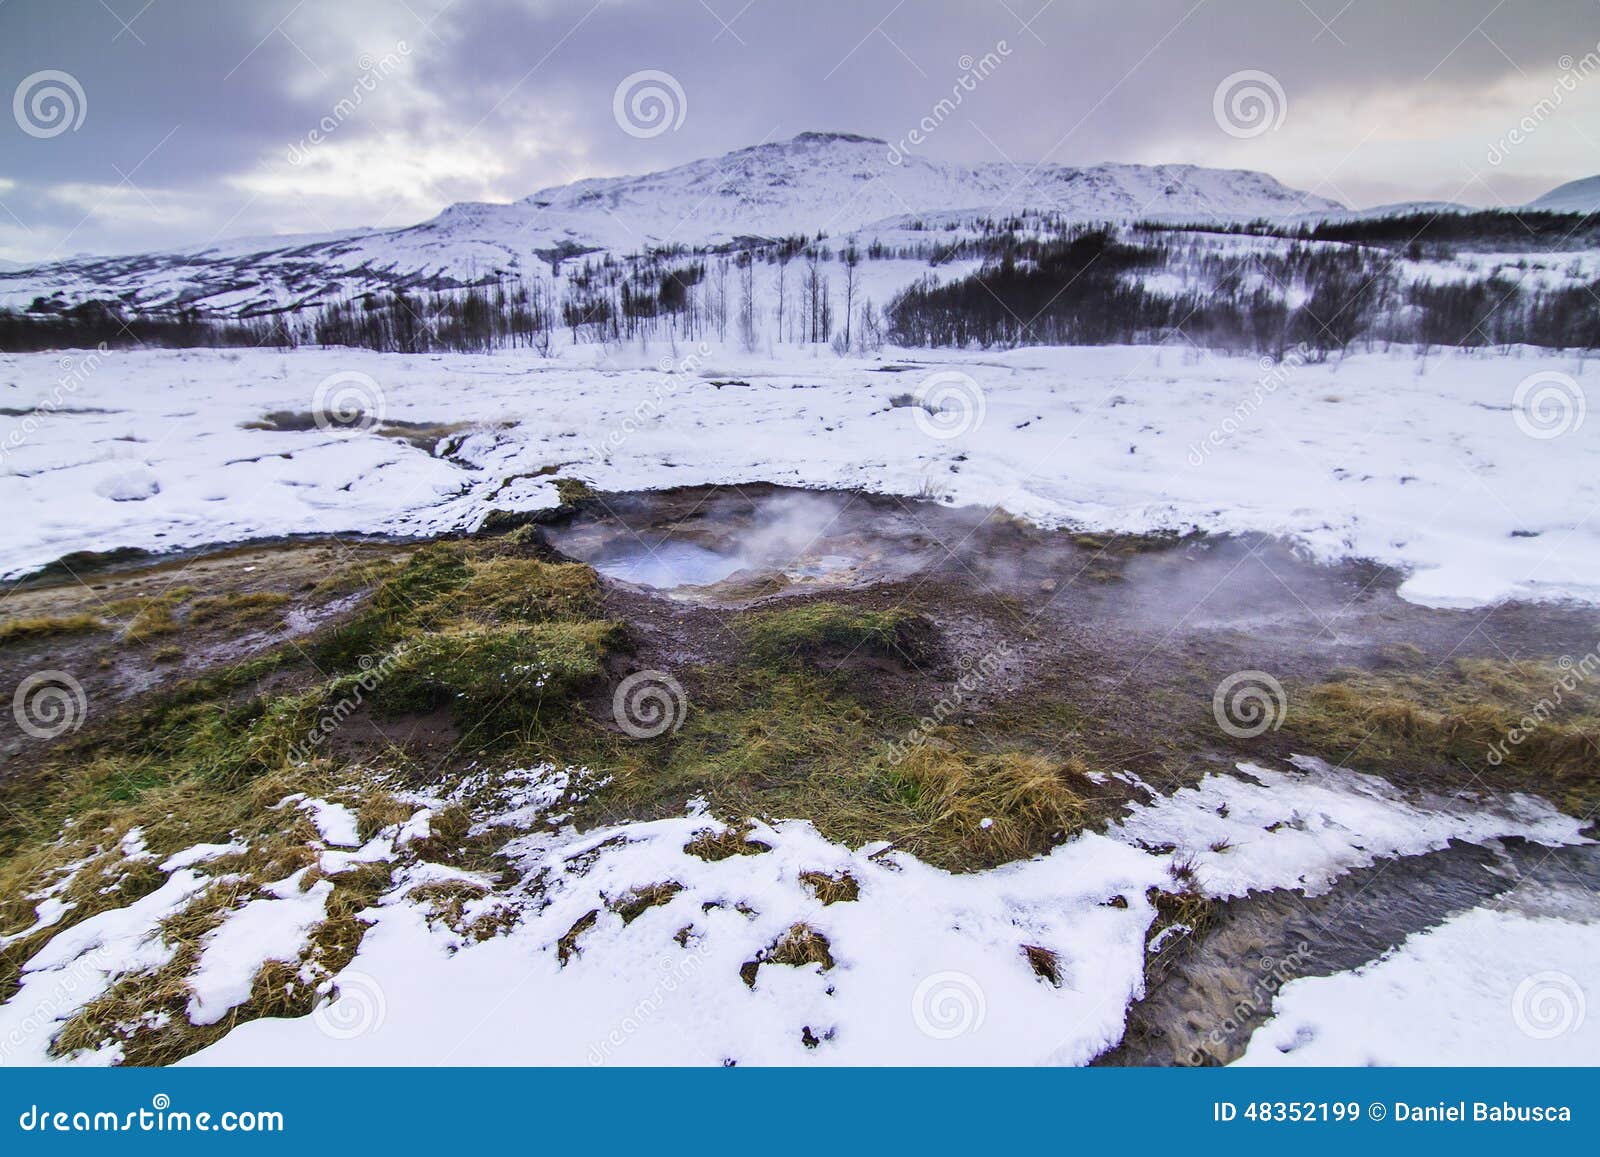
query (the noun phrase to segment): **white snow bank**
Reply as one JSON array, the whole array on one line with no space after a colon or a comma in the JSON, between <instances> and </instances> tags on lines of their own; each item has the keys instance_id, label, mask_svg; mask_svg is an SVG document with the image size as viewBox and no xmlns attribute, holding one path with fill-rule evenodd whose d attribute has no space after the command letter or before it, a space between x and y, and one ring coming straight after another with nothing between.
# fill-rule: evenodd
<instances>
[{"instance_id":1,"label":"white snow bank","mask_svg":"<svg viewBox=\"0 0 1600 1157\"><path fill-rule=\"evenodd\" d=\"M547 906L495 940L461 946L406 903L386 904L339 985L355 990L310 1019L250 1023L193 1058L194 1063L701 1064L740 1063L1083 1063L1120 1037L1125 1006L1141 986L1145 931L1153 915L1143 891L1165 879L1164 861L1100 836L1086 836L1042 859L981 874L952 876L905 857L852 852L823 840L809 824L793 821L752 833L773 851L708 863L682 851L706 818L692 816L559 838L529 837L520 864L530 874L549 871ZM798 921L828 937L836 967L761 965L751 988L739 971ZM823 906L798 879L805 870L849 871L860 883L860 900ZM671 881L684 890L626 925L606 904L636 887ZM1063 982L1059 990L1035 975L1021 952L1024 943L1058 951ZM326 1032L346 998L368 1011L363 1032ZM601 914L563 967L555 943L592 910ZM820 1043L814 1051L803 1042L806 1030Z\"/></svg>"},{"instance_id":2,"label":"white snow bank","mask_svg":"<svg viewBox=\"0 0 1600 1157\"><path fill-rule=\"evenodd\" d=\"M248 845L241 841L233 841L225 844L217 843L203 843L194 845L167 858L160 866L161 870L169 873L181 868L190 867L229 855L240 854L247 850Z\"/></svg>"},{"instance_id":3,"label":"white snow bank","mask_svg":"<svg viewBox=\"0 0 1600 1157\"><path fill-rule=\"evenodd\" d=\"M440 358L344 350L111 352L72 386L72 406L18 418L15 445L1 426L0 502L16 514L0 528L0 557L12 575L74 551L129 546L161 549L303 531L427 534L473 525L492 507L533 509L557 503L549 477L526 477L549 466L608 490L751 481L945 495L955 502L995 505L1039 523L1134 531L1176 527L1289 535L1323 558L1362 556L1414 571L1402 593L1426 604L1472 605L1510 597L1600 599L1600 524L1583 516L1600 501L1600 424L1579 424L1556 437L1530 437L1512 403L1520 384L1537 373L1594 394L1600 367L1544 352L1357 355L1323 364L1264 368L1255 360L1139 346L998 352L892 351L880 363L789 346L758 356L723 347L658 346L616 355L584 345L547 360L526 352ZM323 380L352 373L370 379L371 409L396 420L476 424L448 461L376 433L242 429L270 411L308 412ZM0 356L0 406L23 411L61 392L59 354ZM958 375L956 396L983 401L950 423L956 437L934 437L922 409L887 404L942 371ZM160 478L159 489L131 502L127 478ZM875 372L893 356L906 372Z\"/></svg>"},{"instance_id":4,"label":"white snow bank","mask_svg":"<svg viewBox=\"0 0 1600 1157\"><path fill-rule=\"evenodd\" d=\"M1175 847L1174 857L1194 863L1200 888L1216 898L1237 897L1253 890L1289 886L1317 896L1342 874L1386 857L1416 855L1446 847L1451 840L1480 843L1515 835L1548 846L1583 842L1581 821L1559 812L1543 800L1523 795L1458 798L1424 795L1409 800L1385 779L1332 766L1312 757L1294 757L1295 771L1282 771L1250 763L1238 765L1247 778L1209 773L1199 784L1135 807L1110 833L1145 846Z\"/></svg>"},{"instance_id":5,"label":"white snow bank","mask_svg":"<svg viewBox=\"0 0 1600 1157\"><path fill-rule=\"evenodd\" d=\"M1600 1018L1587 1004L1600 994L1600 923L1578 923L1477 908L1410 938L1384 959L1352 972L1293 981L1283 987L1274 1003L1275 1016L1255 1032L1239 1065L1600 1065Z\"/></svg>"}]
</instances>

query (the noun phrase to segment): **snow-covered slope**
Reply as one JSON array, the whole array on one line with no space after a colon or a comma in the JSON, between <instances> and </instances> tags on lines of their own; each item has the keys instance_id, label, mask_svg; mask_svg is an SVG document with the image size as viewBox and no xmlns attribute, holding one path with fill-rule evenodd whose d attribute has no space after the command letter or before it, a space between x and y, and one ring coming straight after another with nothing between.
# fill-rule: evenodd
<instances>
[{"instance_id":1,"label":"snow-covered slope","mask_svg":"<svg viewBox=\"0 0 1600 1157\"><path fill-rule=\"evenodd\" d=\"M847 233L886 218L944 210L1049 211L1074 219L1176 218L1202 220L1284 216L1300 212L1341 208L1335 202L1289 189L1264 173L1180 165L1105 164L1086 169L1058 165L948 164L910 156L894 164L884 141L843 134L806 133L785 142L761 145L646 176L588 180L536 193L521 204L528 209L557 217L604 214L616 228L638 230L634 237L658 243L708 244L750 235L767 236L818 232Z\"/></svg>"},{"instance_id":2,"label":"snow-covered slope","mask_svg":"<svg viewBox=\"0 0 1600 1157\"><path fill-rule=\"evenodd\" d=\"M1524 207L1528 209L1556 212L1593 214L1600 211L1600 174L1566 183L1553 189Z\"/></svg>"},{"instance_id":3,"label":"snow-covered slope","mask_svg":"<svg viewBox=\"0 0 1600 1157\"><path fill-rule=\"evenodd\" d=\"M24 307L36 296L117 297L139 307L188 303L224 313L317 300L418 278L441 284L468 283L495 275L546 276L567 256L603 252L626 255L666 246L717 247L742 240L824 232L834 239L925 214L963 212L978 215L1032 211L1080 221L1155 218L1212 222L1342 211L1336 202L1290 189L1264 173L1180 165L1102 165L1091 167L948 164L912 156L893 163L884 141L846 134L806 133L787 141L755 146L648 175L587 180L544 190L513 204L462 203L417 226L388 231L230 242L196 251L78 260L0 275L0 306Z\"/></svg>"}]
</instances>

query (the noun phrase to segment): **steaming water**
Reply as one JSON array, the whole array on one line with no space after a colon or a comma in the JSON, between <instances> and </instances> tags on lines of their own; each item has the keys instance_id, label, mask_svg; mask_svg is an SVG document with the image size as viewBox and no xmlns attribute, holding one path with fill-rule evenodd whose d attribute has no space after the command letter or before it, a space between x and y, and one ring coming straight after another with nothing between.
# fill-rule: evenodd
<instances>
[{"instance_id":1,"label":"steaming water","mask_svg":"<svg viewBox=\"0 0 1600 1157\"><path fill-rule=\"evenodd\" d=\"M748 565L742 557L716 552L692 543L668 541L657 546L617 556L594 564L600 573L619 580L664 590L693 585L707 585L721 581Z\"/></svg>"},{"instance_id":2,"label":"steaming water","mask_svg":"<svg viewBox=\"0 0 1600 1157\"><path fill-rule=\"evenodd\" d=\"M786 573L795 578L816 578L825 577L852 568L855 564L855 560L848 556L836 554L829 554L811 561L799 563L788 569Z\"/></svg>"}]
</instances>

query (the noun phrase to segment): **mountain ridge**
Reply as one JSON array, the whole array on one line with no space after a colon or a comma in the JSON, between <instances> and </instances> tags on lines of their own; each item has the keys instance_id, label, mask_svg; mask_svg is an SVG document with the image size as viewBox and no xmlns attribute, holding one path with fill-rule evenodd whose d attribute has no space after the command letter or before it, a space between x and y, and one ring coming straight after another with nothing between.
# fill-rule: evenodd
<instances>
[{"instance_id":1,"label":"mountain ridge","mask_svg":"<svg viewBox=\"0 0 1600 1157\"><path fill-rule=\"evenodd\" d=\"M539 190L513 203L459 202L418 224L382 230L359 228L330 234L237 239L206 246L116 257L81 258L0 273L0 307L25 308L37 295L63 302L114 297L137 309L191 307L218 314L270 311L411 283L445 287L504 277L557 277L564 261L581 256L618 258L676 247L700 251L736 248L794 236L848 238L867 245L875 236L922 229L926 217L949 231L954 220L1023 215L1075 222L1148 220L1203 224L1360 216L1336 201L1290 188L1264 172L1183 164L1022 165L1003 162L965 164L905 155L878 138L846 132L808 132L643 174L590 178Z\"/></svg>"}]
</instances>

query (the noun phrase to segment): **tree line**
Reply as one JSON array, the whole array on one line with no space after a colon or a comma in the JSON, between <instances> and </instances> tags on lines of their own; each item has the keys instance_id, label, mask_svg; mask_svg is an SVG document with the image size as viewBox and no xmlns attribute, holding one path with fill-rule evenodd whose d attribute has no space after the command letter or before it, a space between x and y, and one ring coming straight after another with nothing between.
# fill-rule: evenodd
<instances>
[{"instance_id":1,"label":"tree line","mask_svg":"<svg viewBox=\"0 0 1600 1157\"><path fill-rule=\"evenodd\" d=\"M768 343L829 343L837 352L875 350L885 339L911 346L987 346L1185 342L1229 351L1280 354L1296 345L1329 352L1363 342L1471 346L1526 344L1556 348L1600 348L1600 282L1548 285L1506 274L1428 281L1415 267L1419 245L1451 245L1464 236L1508 245L1509 214L1432 215L1314 224L1276 231L1264 224L1180 230L1156 222L1124 227L1072 224L1048 213L967 220L953 237L911 245L832 246L824 234L731 244L709 252L669 246L625 259L613 255L572 257L560 280L510 278L469 286L397 286L311 307L236 317L205 316L193 308L141 312L111 300L68 305L41 297L25 311L0 311L0 349L12 351L99 346L349 346L400 353L463 352L528 347L548 356L562 331L573 344L663 340L735 342L751 352ZM863 266L870 261L905 260L909 252L931 269L880 310L862 291ZM1582 219L1548 213L1525 218L1552 245L1587 227ZM955 260L982 263L972 274L943 282L933 270Z\"/></svg>"},{"instance_id":2,"label":"tree line","mask_svg":"<svg viewBox=\"0 0 1600 1157\"><path fill-rule=\"evenodd\" d=\"M1559 348L1600 348L1600 282L1551 288L1498 276L1438 283L1401 276L1399 254L1379 248L1297 242L1279 248L1197 253L1191 245L1164 243L1158 229L1118 230L1078 226L1050 239L1017 237L1004 254L966 277L942 283L927 278L901 292L888 306L888 337L898 345L1006 347L1033 344L1141 344L1180 340L1211 348L1278 355L1296 345L1327 353L1363 343L1471 346L1525 344Z\"/></svg>"}]
</instances>

